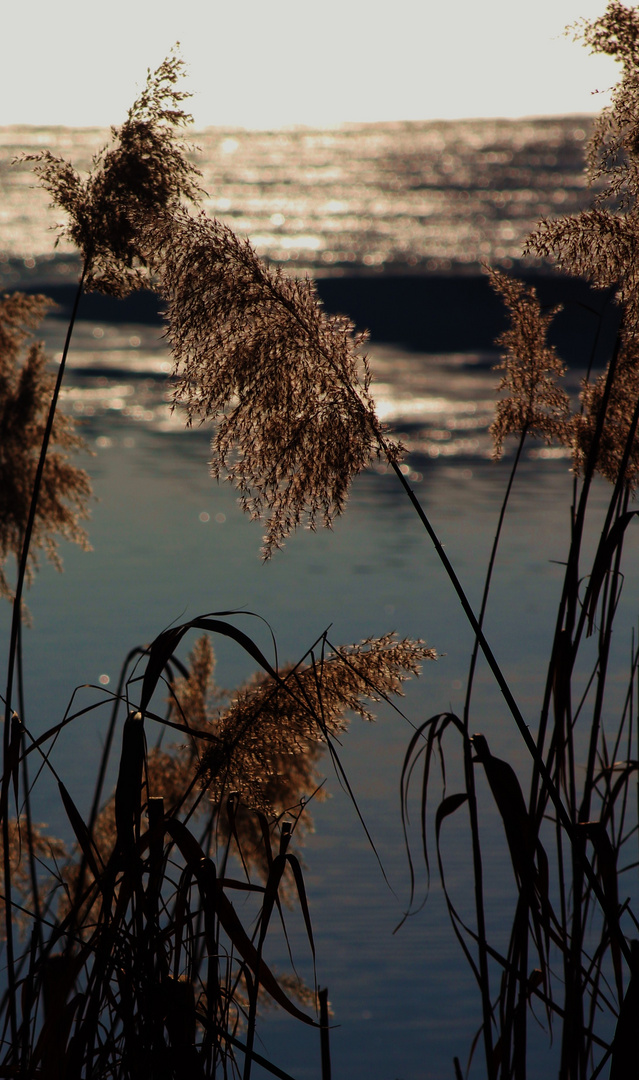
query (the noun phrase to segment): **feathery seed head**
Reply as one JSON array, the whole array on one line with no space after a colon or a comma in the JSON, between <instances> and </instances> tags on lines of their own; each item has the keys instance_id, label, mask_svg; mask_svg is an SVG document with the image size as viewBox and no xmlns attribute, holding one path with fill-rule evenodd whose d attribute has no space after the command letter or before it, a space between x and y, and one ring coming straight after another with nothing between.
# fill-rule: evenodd
<instances>
[{"instance_id":1,"label":"feathery seed head","mask_svg":"<svg viewBox=\"0 0 639 1080\"><path fill-rule=\"evenodd\" d=\"M160 291L167 303L168 336L174 356L175 403L186 409L187 422L215 420L211 467L214 478L226 477L237 486L243 508L266 525L263 553L267 558L292 530L303 523L314 530L319 521L327 527L344 508L350 481L383 446L393 455L401 450L386 441L369 393L370 374L366 358L358 351L363 338L355 336L348 320L323 313L311 280L295 280L263 264L250 246L220 222L179 209L147 219L143 235Z\"/></svg>"},{"instance_id":2,"label":"feathery seed head","mask_svg":"<svg viewBox=\"0 0 639 1080\"><path fill-rule=\"evenodd\" d=\"M634 336L623 335L620 349L606 407L605 418L599 439L595 469L612 483L616 482L624 459L635 407L639 399L639 344ZM574 467L576 472L582 472L589 455L603 401L608 375L608 368L592 382L584 381L581 397L583 411L574 417ZM639 438L636 434L629 449L625 466L624 481L632 488L636 487L639 474Z\"/></svg>"},{"instance_id":3,"label":"feathery seed head","mask_svg":"<svg viewBox=\"0 0 639 1080\"><path fill-rule=\"evenodd\" d=\"M621 79L613 91L611 105L602 111L596 122L587 150L587 173L589 181L595 188L594 205L592 209L554 221L544 219L527 240L526 251L555 261L559 267L576 276L583 276L597 288L616 287L618 300L625 306L635 322L639 315L639 273L636 254L639 237L639 13L636 8L627 8L616 0L611 0L604 15L590 23L582 22L575 27L576 34L594 53L604 53L617 59L623 67Z\"/></svg>"},{"instance_id":4,"label":"feathery seed head","mask_svg":"<svg viewBox=\"0 0 639 1080\"><path fill-rule=\"evenodd\" d=\"M4 572L4 565L10 555L20 559L36 473L54 380L47 368L47 357L40 343L26 344L30 333L53 303L45 297L15 293L0 299L0 594L11 599L12 593ZM87 449L77 431L74 419L59 412L55 416L51 439L52 449L46 458L27 568L27 579L31 580L37 564L36 549L43 548L48 558L60 567L56 536L78 543L85 548L89 548L87 534L78 522L88 517L87 503L92 491L87 473L68 462L69 453Z\"/></svg>"},{"instance_id":5,"label":"feathery seed head","mask_svg":"<svg viewBox=\"0 0 639 1080\"><path fill-rule=\"evenodd\" d=\"M501 457L504 439L507 435L529 433L543 438L548 442L556 438L565 443L569 436L569 403L567 395L556 383L556 378L564 375L565 367L552 347L547 344L547 332L553 317L559 309L543 313L534 288L493 269L489 269L491 284L507 306L510 318L510 327L501 334L496 343L503 349L502 360L496 367L505 371L497 390L507 392L507 396L497 402L495 419L490 429L494 442L494 458Z\"/></svg>"},{"instance_id":6,"label":"feathery seed head","mask_svg":"<svg viewBox=\"0 0 639 1080\"><path fill-rule=\"evenodd\" d=\"M69 220L60 230L78 246L90 269L84 282L87 288L123 297L148 282L147 263L138 238L139 223L159 211L178 204L183 199L196 201L200 193L196 180L199 172L187 159L185 146L176 140L175 129L191 120L179 104L188 96L174 88L182 73L183 62L173 54L166 59L154 73L149 72L145 88L131 108L123 126L112 129L113 144L95 155L93 171L83 181L70 164L47 151L25 158L35 162L34 170L53 198L53 202L67 213Z\"/></svg>"},{"instance_id":7,"label":"feathery seed head","mask_svg":"<svg viewBox=\"0 0 639 1080\"><path fill-rule=\"evenodd\" d=\"M148 751L145 770L148 797L162 797L167 816L180 812L191 816L207 812L214 818L217 841L223 846L233 837L247 869L257 869L266 879L269 869L258 812L272 824L291 814L296 818L295 834L298 838L313 828L306 802L310 796L321 799L319 764L328 738L346 730L349 712L373 720L369 703L401 693L403 681L419 673L422 662L436 658L436 652L420 641L398 640L391 634L338 648L304 665L283 670L280 681L259 674L235 692L230 703L214 684L215 659L209 636L200 637L188 659L188 674L171 684L170 719L186 728L210 735L210 742L193 736L187 745L166 750L157 748ZM98 816L92 839L105 863L116 843L115 802L112 797ZM232 822L227 808L233 795Z\"/></svg>"},{"instance_id":8,"label":"feathery seed head","mask_svg":"<svg viewBox=\"0 0 639 1080\"><path fill-rule=\"evenodd\" d=\"M610 0L605 14L592 22L582 22L575 28L578 37L594 52L610 55L622 64L622 76L613 91L611 104L598 118L588 149L588 179L596 187L593 209L553 221L543 220L527 241L526 250L551 259L570 274L586 278L595 288L612 288L623 311L619 353L606 407L606 413L598 444L596 469L614 483L623 461L639 389L639 360L636 329L639 322L639 98L639 11L614 0ZM581 413L573 418L571 431L575 471L581 471L590 453L609 379L608 370L593 382L584 382ZM639 469L639 451L634 440L627 457L625 481L634 486Z\"/></svg>"},{"instance_id":9,"label":"feathery seed head","mask_svg":"<svg viewBox=\"0 0 639 1080\"><path fill-rule=\"evenodd\" d=\"M221 740L203 753L200 768L202 781L216 803L228 791L237 790L247 805L267 810L273 784L287 786L287 798L293 793L288 788L294 778L297 797L310 794L317 783L315 768L326 739L347 729L349 712L370 721L374 719L369 703L402 693L402 683L412 675L417 675L424 660L436 659L436 652L421 641L399 640L391 633L378 638L369 638L357 645L339 647L318 659L281 673L285 685L265 675L257 676L236 694L230 706L219 714L212 728Z\"/></svg>"}]
</instances>

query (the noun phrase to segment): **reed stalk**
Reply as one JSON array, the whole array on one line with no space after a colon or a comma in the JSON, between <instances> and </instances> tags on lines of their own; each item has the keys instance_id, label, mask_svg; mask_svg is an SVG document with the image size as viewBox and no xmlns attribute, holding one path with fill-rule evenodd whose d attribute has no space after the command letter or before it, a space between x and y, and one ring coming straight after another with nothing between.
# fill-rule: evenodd
<instances>
[{"instance_id":1,"label":"reed stalk","mask_svg":"<svg viewBox=\"0 0 639 1080\"><path fill-rule=\"evenodd\" d=\"M482 1023L469 1058L481 1038L487 1080L526 1080L531 1037L529 1010L540 1009L550 1036L560 1026L559 1080L588 1080L610 1063L610 1077L622 1076L623 1061L639 1062L636 1028L639 960L630 932L639 922L620 892L622 850L638 827L630 789L637 767L636 708L639 648L633 641L625 702L610 736L608 713L613 641L623 579L623 549L639 467L639 364L636 345L639 297L628 252L635 249L639 14L612 0L605 15L582 30L587 44L622 61L623 78L590 148L590 174L603 184L591 212L541 224L528 245L616 296L623 318L605 374L586 379L577 413L559 386L563 368L545 336L554 313L542 311L534 291L494 271L492 277L510 312L511 326L500 338L504 374L492 432L498 457L507 436L517 437L477 615L435 529L399 464L404 449L388 435L375 414L368 363L349 321L322 313L312 283L295 281L261 263L248 243L184 203L199 203L196 175L174 130L187 120L176 85L181 62L170 57L155 73L87 178L45 152L35 170L69 218L65 230L83 255L83 267L46 420L20 549L8 652L0 816L2 824L7 990L1 1004L0 1071L21 1076L203 1078L240 1073L249 1080L255 1064L285 1080L288 1073L256 1052L261 1001L268 999L320 1034L321 1075L331 1080L327 991L317 993L314 940L304 878L292 845L310 824L305 799L321 790L317 768L324 747L351 795L336 744L351 713L370 719L369 700L389 700L434 652L421 642L399 641L392 635L337 649L322 635L295 666L281 669L234 620L238 612L212 612L159 634L149 646L129 651L110 706L106 741L86 822L51 760L50 748L63 728L102 704L71 712L34 740L25 722L21 621L41 493L64 372L81 296L86 287L121 296L142 285L154 287L167 305L167 333L174 355L175 404L186 409L187 421L214 420L213 474L234 481L245 509L264 522L266 558L300 525L330 524L344 509L350 480L375 457L386 460L433 546L474 636L462 718L442 711L415 728L400 776L405 836L411 783L421 762L421 846L429 873L430 801L437 747L443 760L452 739L463 766L463 788L441 799L433 816L437 863L452 927L478 984ZM533 436L571 448L575 476L566 564L537 729L531 732L483 629L507 509L526 440ZM478 791L488 790L511 859L515 898L505 950L489 941ZM471 732L475 670L481 650L533 765L527 797L514 767L492 751L495 738ZM29 761L34 754L56 780L76 847L71 857L54 865L54 885L45 891L37 868L44 847L31 817ZM476 926L462 922L446 877L443 832L448 818L468 806ZM266 959L277 912L286 934L283 900L294 900L304 926L313 986L305 987L275 976ZM257 665L259 675L226 703L214 698L211 638L229 639ZM583 566L598 473L613 484L592 564ZM26 833L27 873L23 882L13 861L20 828ZM590 636L595 654L584 689L576 672ZM116 789L105 798L106 775L121 732ZM176 653L192 631L203 632L186 665ZM29 925L29 944L16 954L17 916ZM240 917L229 896L239 893L252 917ZM183 746L164 748L163 733L177 732ZM24 818L10 818L11 795Z\"/></svg>"}]
</instances>

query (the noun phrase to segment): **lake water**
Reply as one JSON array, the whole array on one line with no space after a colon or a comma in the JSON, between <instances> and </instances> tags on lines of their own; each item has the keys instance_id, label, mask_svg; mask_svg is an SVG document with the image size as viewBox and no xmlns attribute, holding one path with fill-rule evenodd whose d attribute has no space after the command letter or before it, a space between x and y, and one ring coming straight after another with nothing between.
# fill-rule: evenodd
<instances>
[{"instance_id":1,"label":"lake water","mask_svg":"<svg viewBox=\"0 0 639 1080\"><path fill-rule=\"evenodd\" d=\"M269 633L249 612L266 618L276 636L281 659L297 660L329 625L332 641L345 644L387 631L423 638L441 654L407 690L400 715L382 707L375 727L354 722L343 743L343 762L387 876L387 884L348 799L327 764L329 800L315 808L316 831L304 847L321 985L327 985L334 1011L333 1074L338 1079L412 1080L451 1077L453 1054L464 1061L480 1019L478 998L450 928L435 873L426 906L393 935L408 900L408 871L399 818L399 776L412 725L440 711L461 709L472 639L457 601L425 534L392 474L381 468L358 477L346 512L331 532L299 533L266 565L259 559L260 529L241 515L233 491L210 481L207 467L209 432L187 431L168 407L166 376L171 367L155 306L143 296L118 307L100 296L85 298L65 379L64 406L81 419L94 457L85 461L94 483L90 555L66 546L64 575L43 566L28 599L34 626L24 635L28 725L36 735L58 721L77 685L79 705L98 699L101 684L112 686L128 648L148 641L172 622L231 607L268 653ZM312 272L327 309L343 311L371 331L370 353L378 412L405 438L407 473L476 607L510 462L492 463L489 434L496 382L494 338L504 320L478 265L481 257L512 266L538 216L580 209L587 199L581 167L587 118L532 121L361 126L322 132L255 133L211 130L196 136L209 209L252 238L261 253L295 273ZM572 480L567 459L531 443L525 454L509 512L485 628L528 722L534 725L543 685L567 543ZM105 132L17 128L0 130L0 269L5 287L47 290L62 306L42 329L52 356L59 354L77 262L64 244L52 255L51 212L26 167L7 164L16 153L46 147L85 166ZM584 290L556 281L543 268L530 267L544 299L566 301L555 337L570 361L567 385L576 395L593 331L580 306ZM90 798L103 725L90 714L55 746L55 764L82 810ZM480 664L472 728L485 732L494 752L528 770L520 741L492 680ZM263 1044L281 1066L301 1080L320 1075L316 1041L274 1015L262 1026ZM512 873L485 791L492 930L498 938L512 894ZM471 914L468 850L460 815L445 824L447 871L462 913ZM639 571L629 557L618 632L620 690L639 598ZM230 688L252 673L245 656L223 641L217 647L219 681ZM45 782L35 815L66 836L67 823ZM604 484L594 490L595 518L606 500ZM457 790L454 765L448 776L448 792ZM301 950L302 928L292 928ZM302 949L301 972L310 972Z\"/></svg>"}]
</instances>

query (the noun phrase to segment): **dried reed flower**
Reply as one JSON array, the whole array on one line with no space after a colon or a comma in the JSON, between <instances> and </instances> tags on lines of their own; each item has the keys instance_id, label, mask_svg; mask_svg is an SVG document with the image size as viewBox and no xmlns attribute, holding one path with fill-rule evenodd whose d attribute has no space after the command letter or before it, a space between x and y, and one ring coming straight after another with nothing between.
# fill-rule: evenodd
<instances>
[{"instance_id":1,"label":"dried reed flower","mask_svg":"<svg viewBox=\"0 0 639 1080\"><path fill-rule=\"evenodd\" d=\"M180 105L189 95L174 88L182 74L183 62L173 53L153 73L148 72L146 86L129 111L126 122L119 128L112 128L113 145L103 149L96 155L92 172L84 179L80 178L71 164L47 151L25 158L35 162L34 170L53 198L53 202L67 213L69 221L59 229L79 248L89 269L85 282L85 288L121 297L148 283L145 258L138 235L140 221L177 204L183 199L196 200L201 192L195 178L200 174L187 158L187 147L176 140L176 129L192 120Z\"/></svg>"},{"instance_id":2,"label":"dried reed flower","mask_svg":"<svg viewBox=\"0 0 639 1080\"><path fill-rule=\"evenodd\" d=\"M639 142L639 13L635 7L629 9L617 0L610 0L605 14L593 21L580 23L578 35L591 52L611 56L622 64L622 77L612 90L611 106L603 109L597 118L588 148L588 164L591 181L603 181L603 188L597 195L598 203L613 200L621 207L632 208L636 205L639 188L639 171L637 157Z\"/></svg>"},{"instance_id":3,"label":"dried reed flower","mask_svg":"<svg viewBox=\"0 0 639 1080\"><path fill-rule=\"evenodd\" d=\"M206 745L198 765L192 756L187 760L189 783L196 763L199 782L214 805L222 807L231 792L236 793L233 827L245 864L266 876L268 864L257 810L272 822L292 813L297 817L296 835L299 840L314 827L305 802L311 796L321 799L319 765L328 738L346 730L349 712L370 721L374 718L368 703L402 693L402 683L412 675L417 675L424 660L436 659L436 652L419 641L397 640L392 633L379 638L370 638L357 645L340 647L308 664L282 671L285 686L266 675L258 675L237 691L228 707L208 712L207 728L219 741ZM191 677L175 686L180 712L191 726L201 722L205 666L212 663L212 650L208 638L201 638L191 658ZM230 827L226 814L218 815L218 837L227 839ZM166 761L166 777L171 779L171 769ZM194 702L195 713L187 711Z\"/></svg>"},{"instance_id":4,"label":"dried reed flower","mask_svg":"<svg viewBox=\"0 0 639 1080\"><path fill-rule=\"evenodd\" d=\"M612 483L616 483L625 453L635 407L639 399L639 343L634 336L623 336L607 404L604 423L599 438L595 469ZM573 419L573 466L577 472L582 472L589 455L603 401L608 375L608 368L593 382L584 381L581 397L583 411ZM639 437L636 433L628 455L624 477L625 483L632 487L636 486L639 473Z\"/></svg>"},{"instance_id":5,"label":"dried reed flower","mask_svg":"<svg viewBox=\"0 0 639 1080\"><path fill-rule=\"evenodd\" d=\"M267 558L292 530L304 522L313 530L320 519L327 527L344 508L351 479L384 447L384 451L397 456L399 448L386 441L369 392L370 374L366 357L358 351L364 338L355 336L349 320L323 314L312 281L292 279L260 262L249 242L240 240L228 227L203 215L193 217L182 209L145 220L145 245L167 307L168 333L174 357L174 403L185 408L188 422L211 420L217 424L212 443L211 473L217 480L223 475L237 486L243 508L266 525L263 554Z\"/></svg>"},{"instance_id":6,"label":"dried reed flower","mask_svg":"<svg viewBox=\"0 0 639 1080\"><path fill-rule=\"evenodd\" d=\"M535 289L496 270L489 269L491 284L504 301L509 311L510 327L499 336L496 343L504 350L501 363L496 366L505 372L498 386L498 391L506 391L508 395L497 402L495 419L490 429L494 442L493 457L501 457L504 439L507 435L525 433L544 438L548 443L554 439L565 443L570 435L568 394L556 384L556 378L563 376L565 369L554 348L547 343L547 331L558 308L543 314Z\"/></svg>"},{"instance_id":7,"label":"dried reed flower","mask_svg":"<svg viewBox=\"0 0 639 1080\"><path fill-rule=\"evenodd\" d=\"M639 219L634 211L630 214L621 214L603 207L595 207L577 215L567 216L554 221L542 220L526 242L525 251L555 261L558 268L573 276L585 278L596 289L614 288L617 299L626 309L633 323L639 318L639 268L636 257L637 245L639 241Z\"/></svg>"},{"instance_id":8,"label":"dried reed flower","mask_svg":"<svg viewBox=\"0 0 639 1080\"><path fill-rule=\"evenodd\" d=\"M636 256L639 233L638 198L639 186L639 11L612 0L603 16L589 23L583 21L575 26L576 35L594 52L610 55L622 64L622 75L612 94L612 103L598 116L587 150L588 180L595 187L594 208L576 215L566 216L556 221L543 220L527 241L526 250L556 260L559 267L574 275L586 277L596 288L616 287L618 300L625 306L633 323L639 316L639 269Z\"/></svg>"},{"instance_id":9,"label":"dried reed flower","mask_svg":"<svg viewBox=\"0 0 639 1080\"><path fill-rule=\"evenodd\" d=\"M246 865L266 874L268 867L257 810L272 822L293 811L297 818L296 834L298 839L313 826L304 802L312 795L321 798L318 766L328 738L346 730L348 712L373 720L369 703L401 693L404 680L419 673L422 661L436 659L436 652L419 641L397 640L392 633L351 646L341 647L307 665L282 672L286 687L267 676L257 676L236 692L231 703L220 708L220 693L213 681L215 659L209 637L200 637L188 659L189 676L175 681L171 701L172 720L215 736L215 743L203 743L195 738L186 746L149 750L146 768L148 796L164 798L165 810L215 814L218 839L227 840L230 827L224 807L229 794L236 793L233 831ZM114 848L116 837L114 799L110 799L98 817L93 838L105 863Z\"/></svg>"},{"instance_id":10,"label":"dried reed flower","mask_svg":"<svg viewBox=\"0 0 639 1080\"><path fill-rule=\"evenodd\" d=\"M197 640L187 658L188 675L175 680L172 686L173 697L171 703L172 716L175 721L200 729L205 729L210 723L213 712L226 698L224 692L216 686L215 677L216 658L210 638L207 634L203 634Z\"/></svg>"},{"instance_id":11,"label":"dried reed flower","mask_svg":"<svg viewBox=\"0 0 639 1080\"><path fill-rule=\"evenodd\" d=\"M20 560L44 431L55 379L47 369L47 357L40 342L27 343L30 334L53 303L45 297L15 293L0 299L0 594L11 599L12 594L3 567L10 555ZM69 462L69 453L87 449L84 441L77 432L75 419L57 412L52 430L51 445L60 449L47 453L27 566L27 581L31 581L37 565L36 549L41 548L57 567L61 568L56 536L78 543L85 549L89 548L87 534L78 522L88 517L87 503L91 493L90 480L85 472Z\"/></svg>"},{"instance_id":12,"label":"dried reed flower","mask_svg":"<svg viewBox=\"0 0 639 1080\"><path fill-rule=\"evenodd\" d=\"M436 659L436 653L421 641L397 640L392 632L379 638L370 638L357 645L340 647L308 664L285 670L282 675L285 685L266 675L259 675L236 693L230 706L213 720L212 729L219 741L203 751L199 772L201 780L213 801L218 803L230 790L237 791L243 804L271 814L295 797L312 792L317 785L316 763L328 738L346 729L348 712L372 721L373 715L367 703L402 693L402 681L418 673L423 660Z\"/></svg>"},{"instance_id":13,"label":"dried reed flower","mask_svg":"<svg viewBox=\"0 0 639 1080\"><path fill-rule=\"evenodd\" d=\"M594 52L610 55L622 64L622 76L613 91L611 104L598 118L588 148L588 179L596 187L593 209L554 221L543 220L527 241L527 250L554 259L563 270L586 279L596 288L612 288L623 310L620 346L598 448L595 468L615 483L624 455L639 391L639 353L637 347L637 326L639 322L639 199L639 11L612 0L603 16L591 22L582 22L576 27L577 35ZM592 383L584 382L581 414L573 418L574 469L581 472L590 451L599 420L609 371ZM634 486L639 466L639 448L635 442L630 451L624 480Z\"/></svg>"}]
</instances>

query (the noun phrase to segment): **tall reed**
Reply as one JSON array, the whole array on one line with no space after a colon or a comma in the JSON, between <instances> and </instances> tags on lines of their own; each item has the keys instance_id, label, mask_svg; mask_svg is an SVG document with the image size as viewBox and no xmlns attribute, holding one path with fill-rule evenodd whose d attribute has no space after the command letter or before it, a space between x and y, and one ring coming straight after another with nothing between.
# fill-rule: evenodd
<instances>
[{"instance_id":1,"label":"tall reed","mask_svg":"<svg viewBox=\"0 0 639 1080\"><path fill-rule=\"evenodd\" d=\"M446 713L427 720L408 748L402 780L403 814L407 813L410 777L423 754L423 787L429 794L432 787L432 746L458 737L465 766L465 786L438 803L435 814L435 842L444 891L454 929L477 980L484 1020L467 1062L469 1071L478 1040L483 1044L486 1076L523 1079L537 1035L531 1035L529 1017L545 1028L547 1042L558 1044L558 1076L564 1080L635 1075L639 1069L639 1043L632 1015L637 986L637 919L626 893L636 893L627 877L638 865L628 849L639 828L634 787L639 752L634 717L639 654L633 641L625 699L618 710L610 680L614 624L623 587L623 542L637 512L630 507L636 482L639 410L636 375L637 305L636 279L637 127L639 120L639 12L612 1L603 17L580 27L579 34L593 50L613 55L622 65L622 77L595 129L588 151L589 177L595 188L593 208L578 215L542 222L526 244L530 254L553 259L562 272L585 278L604 293L599 318L611 303L620 311L618 337L604 372L590 376L591 357L583 357L588 372L576 412L569 411L567 398L556 383L563 370L546 337L554 311L543 312L533 289L495 274L492 281L507 303L511 326L501 339L505 370L493 433L497 457L508 434L520 439L489 567L479 623L483 620L504 512L524 440L536 434L570 449L574 476L568 550L541 711L535 734L525 740L533 761L528 796L511 764L493 753L484 734L472 734L472 685L477 649L473 653L463 720ZM477 792L487 786L501 822L512 865L516 895L507 950L495 946L487 933L488 905L482 883L482 845ZM446 878L441 836L445 818L467 806L475 881L475 926L463 923ZM590 506L597 473L611 483L611 493L602 526ZM598 530L594 558L586 562L586 541Z\"/></svg>"},{"instance_id":2,"label":"tall reed","mask_svg":"<svg viewBox=\"0 0 639 1080\"><path fill-rule=\"evenodd\" d=\"M294 666L278 669L232 620L234 611L209 614L161 633L150 646L129 652L115 693L84 709L76 709L73 696L65 717L35 738L24 712L22 649L23 588L32 580L37 546L56 561L55 534L86 543L79 521L85 517L90 481L65 455L83 446L74 424L57 407L76 316L84 291L94 289L119 297L142 285L163 288L158 275L164 248L152 236L170 220L175 256L191 254L180 232L184 202L198 200L197 175L175 133L188 118L181 108L180 61L173 55L153 74L109 147L96 156L90 175L82 180L70 164L45 152L33 159L35 171L68 217L63 229L81 251L82 268L62 358L54 381L46 372L43 348L33 343L21 368L21 348L47 307L46 298L13 295L0 303L0 418L4 435L0 459L0 497L3 507L0 566L13 554L18 567L13 591L3 573L0 585L13 604L5 699L4 760L0 796L4 881L2 896L7 977L0 1000L0 1070L4 1075L54 1077L205 1077L250 1074L254 1063L283 1080L289 1075L255 1048L260 1004L272 1001L301 1023L318 1029L317 1048L324 1078L330 1077L328 992L317 990L312 926L302 870L293 846L310 824L308 801L322 796L317 764L326 749L347 788L336 739L353 713L370 720L370 703L401 692L402 682L436 654L421 641L398 640L392 634L348 647L334 647L324 634ZM287 476L287 487L272 517L271 547L308 512L310 523L342 510L350 476L368 460L374 412L370 399L363 417L349 387L358 380L349 326L323 318L309 290L306 311L325 352L342 367L341 379L314 369L315 356L302 341L289 381L266 383L272 396L298 394L286 404L295 423L251 459L252 480L272 503ZM89 817L84 820L50 753L61 730L105 706L111 713ZM274 974L265 958L276 921L286 938L285 904L297 903L307 937L312 975L308 987L296 975ZM70 850L39 832L29 814L34 768L54 776L76 845ZM207 634L229 638L252 659L261 673L227 700L213 686L213 653ZM296 336L277 324L277 308L257 314L280 339L280 367L286 371ZM333 430L334 442L323 459L303 439L309 418L318 432ZM111 796L104 789L118 731L122 731L116 787ZM192 630L204 631L185 666L175 652ZM233 303L250 304L250 291L232 266ZM253 400L253 422L266 424L272 402ZM304 292L293 289L293 316L304 307ZM175 732L183 745L163 745L163 731ZM245 900L240 918L228 894ZM196 321L190 340L205 339ZM153 729L161 733L151 748L146 745ZM314 415L297 415L303 401ZM236 388L229 379L226 402Z\"/></svg>"},{"instance_id":3,"label":"tall reed","mask_svg":"<svg viewBox=\"0 0 639 1080\"><path fill-rule=\"evenodd\" d=\"M492 281L507 303L511 325L501 339L504 377L493 431L497 456L510 434L519 439L478 614L399 464L402 451L375 415L367 359L349 321L323 314L310 281L297 282L263 264L247 243L197 209L198 179L174 130L187 119L176 87L180 62L170 57L155 75L84 181L66 161L39 154L35 170L69 219L64 227L83 255L81 286L120 295L144 284L155 288L166 303L167 332L175 358L174 399L191 421L214 421L212 472L235 483L245 509L265 525L264 554L268 558L298 524L328 524L344 509L351 478L378 454L388 461L434 545L475 635L464 714L440 713L423 722L408 746L402 778L402 814L407 816L410 779L422 759L423 848L428 860L430 792L436 747L460 753L465 784L436 805L433 838L452 925L477 980L483 1020L467 1069L481 1041L486 1077L524 1079L529 1065L531 1009L559 1045L559 1077L569 1080L639 1071L639 1047L634 1016L639 975L634 913L621 896L624 852L639 827L632 792L639 754L634 719L639 647L633 644L627 693L619 717L611 723L608 708L613 628L623 581L622 557L639 461L638 299L636 261L639 89L639 14L613 0L602 18L581 28L585 43L620 60L623 76L590 144L589 168L598 189L592 211L538 226L528 250L589 281L620 308L620 331L606 371L585 382L576 413L558 384L563 368L545 338L553 314L542 310L534 291L495 272ZM148 649L134 650L114 698L111 725L88 824L83 821L62 778L59 791L77 842L77 853L44 893L36 872L16 882L13 855L19 828L26 829L33 863L42 843L29 820L9 819L10 800L20 807L35 754L49 770L48 741L79 715L72 712L37 740L12 709L14 671L19 658L20 605L56 415L56 388L44 434L28 512L20 526L20 559L7 678L2 812L8 984L4 1002L3 1068L17 1075L209 1076L242 1067L246 1078L255 1060L279 1077L285 1073L254 1050L259 994L266 994L304 1023L317 1023L294 1001L264 961L267 938L283 885L299 902L312 955L314 947L303 878L289 842L305 820L300 790L314 787L318 748L323 742L340 769L334 737L347 710L369 715L364 698L386 697L433 652L421 643L382 638L345 651L318 640L298 666L279 671L225 613L210 614L159 635ZM521 450L531 435L558 442L572 451L574 480L568 553L539 722L531 731L483 631L492 573ZM500 950L489 940L478 791L492 797L511 860L516 897L508 946ZM474 671L481 650L529 753L532 769L528 796L511 764L493 753L486 735L472 733ZM210 709L211 654L198 644L187 670L175 655L184 635L195 628L230 638L251 656L263 673L227 706ZM442 833L447 818L467 807L475 890L475 926L462 921L446 879ZM612 483L608 509L590 566L583 561L597 473ZM117 787L111 800L103 798L104 775L121 711L125 712ZM226 896L233 888L256 897L257 931L251 937ZM147 750L145 732L154 725L178 731L186 750ZM14 949L13 911L21 910L31 935L19 956ZM585 687L577 674L589 637L596 648ZM300 764L287 789L278 778L293 753ZM244 866L244 878L230 876L232 851ZM167 713L157 704L161 685L171 702ZM324 1006L322 1056L328 1070Z\"/></svg>"}]
</instances>

